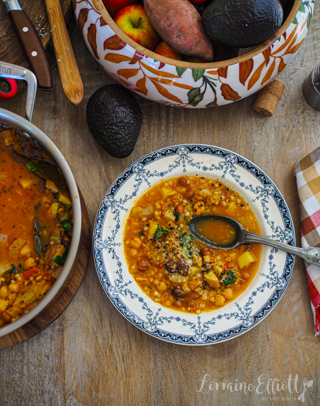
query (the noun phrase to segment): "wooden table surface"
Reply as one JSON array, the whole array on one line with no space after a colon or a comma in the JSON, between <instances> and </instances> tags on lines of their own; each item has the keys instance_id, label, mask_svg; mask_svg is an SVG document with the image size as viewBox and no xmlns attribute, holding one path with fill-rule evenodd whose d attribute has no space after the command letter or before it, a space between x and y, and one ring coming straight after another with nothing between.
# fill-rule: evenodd
<instances>
[{"instance_id":1,"label":"wooden table surface","mask_svg":"<svg viewBox=\"0 0 320 406\"><path fill-rule=\"evenodd\" d=\"M0 352L0 405L66 405L70 406L91 405L148 406L183 405L294 405L302 403L299 397L303 377L314 383L306 390L304 404L315 405L320 403L320 364L319 337L313 337L313 323L303 261L297 259L290 283L283 297L271 314L252 330L230 342L204 347L184 347L163 342L149 336L133 326L118 313L106 296L100 284L91 257L84 281L71 304L57 320L37 336ZM56 66L54 66L54 90L50 92L39 91L35 107L33 123L43 130L58 146L69 163L86 201L92 226L101 200L109 186L124 169L138 158L159 148L179 143L206 143L233 150L254 162L272 178L286 199L293 217L299 244L299 206L293 169L295 162L320 144L320 114L306 103L302 94L302 83L318 60L320 53L320 18L317 7L306 41L292 62L279 76L286 86L286 90L273 117L263 118L252 111L255 95L234 104L214 109L180 109L160 105L139 97L144 122L133 154L125 159L112 158L94 141L86 125L85 113L87 100L98 88L113 81L91 57L76 27L71 36L85 88L85 97L80 105L74 106L67 100L62 91ZM23 116L25 93L0 105ZM285 388L272 394L266 384L288 381L298 379L298 387ZM235 384L240 382L257 387L260 378L265 384L247 393L243 390L237 392ZM202 379L232 384L227 388L205 385L200 391Z\"/></svg>"}]
</instances>

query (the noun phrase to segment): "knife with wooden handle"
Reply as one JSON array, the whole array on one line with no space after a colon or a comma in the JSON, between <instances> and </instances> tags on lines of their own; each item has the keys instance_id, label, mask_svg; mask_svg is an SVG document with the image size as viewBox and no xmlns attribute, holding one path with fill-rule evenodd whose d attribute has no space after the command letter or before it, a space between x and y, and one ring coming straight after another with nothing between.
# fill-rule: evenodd
<instances>
[{"instance_id":1,"label":"knife with wooden handle","mask_svg":"<svg viewBox=\"0 0 320 406\"><path fill-rule=\"evenodd\" d=\"M49 63L44 49L37 33L32 23L22 9L18 1L19 0L3 0L9 16L17 32L18 37L29 63L35 75L36 75L39 87L45 89L52 89L52 75Z\"/></svg>"}]
</instances>

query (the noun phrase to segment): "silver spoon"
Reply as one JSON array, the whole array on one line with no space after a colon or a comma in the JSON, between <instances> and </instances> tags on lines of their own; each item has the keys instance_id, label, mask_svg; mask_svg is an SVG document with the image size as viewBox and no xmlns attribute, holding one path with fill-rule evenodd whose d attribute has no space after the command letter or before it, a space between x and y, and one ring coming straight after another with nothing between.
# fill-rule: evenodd
<instances>
[{"instance_id":1,"label":"silver spoon","mask_svg":"<svg viewBox=\"0 0 320 406\"><path fill-rule=\"evenodd\" d=\"M215 215L205 215L203 216L197 216L192 219L188 225L189 230L194 236L210 246L221 249L231 249L236 247L241 244L258 243L267 245L287 252L299 256L309 263L320 266L320 249L312 247L306 248L301 248L290 246L256 234L246 231L239 222L227 216ZM205 221L213 221L215 220L221 220L227 222L234 230L234 237L225 244L219 244L205 237L199 230L201 223Z\"/></svg>"}]
</instances>

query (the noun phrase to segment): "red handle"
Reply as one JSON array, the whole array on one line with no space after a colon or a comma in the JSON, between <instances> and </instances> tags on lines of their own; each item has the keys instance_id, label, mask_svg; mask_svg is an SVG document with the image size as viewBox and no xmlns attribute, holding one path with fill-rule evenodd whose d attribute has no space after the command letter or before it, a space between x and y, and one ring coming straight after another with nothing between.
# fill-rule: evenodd
<instances>
[{"instance_id":1,"label":"red handle","mask_svg":"<svg viewBox=\"0 0 320 406\"><path fill-rule=\"evenodd\" d=\"M0 78L0 83L3 82L4 82L8 85L9 89L9 91L5 91L0 89L0 98L3 99L10 99L14 97L16 95L17 91L17 84L15 80L13 79L4 78Z\"/></svg>"},{"instance_id":2,"label":"red handle","mask_svg":"<svg viewBox=\"0 0 320 406\"><path fill-rule=\"evenodd\" d=\"M52 89L52 76L50 67L43 46L33 25L23 10L13 10L9 12L9 14L11 20L16 29L18 37L30 65L37 78L39 87L46 89Z\"/></svg>"}]
</instances>

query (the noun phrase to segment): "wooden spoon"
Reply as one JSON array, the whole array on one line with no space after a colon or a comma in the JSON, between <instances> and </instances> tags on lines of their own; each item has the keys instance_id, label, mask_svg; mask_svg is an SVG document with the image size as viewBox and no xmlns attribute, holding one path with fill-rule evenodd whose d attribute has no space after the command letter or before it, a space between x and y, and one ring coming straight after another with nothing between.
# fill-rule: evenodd
<instances>
[{"instance_id":1,"label":"wooden spoon","mask_svg":"<svg viewBox=\"0 0 320 406\"><path fill-rule=\"evenodd\" d=\"M64 92L70 101L75 104L79 104L83 98L84 90L83 84L74 54L61 7L59 0L45 0L52 37L61 81Z\"/></svg>"}]
</instances>

